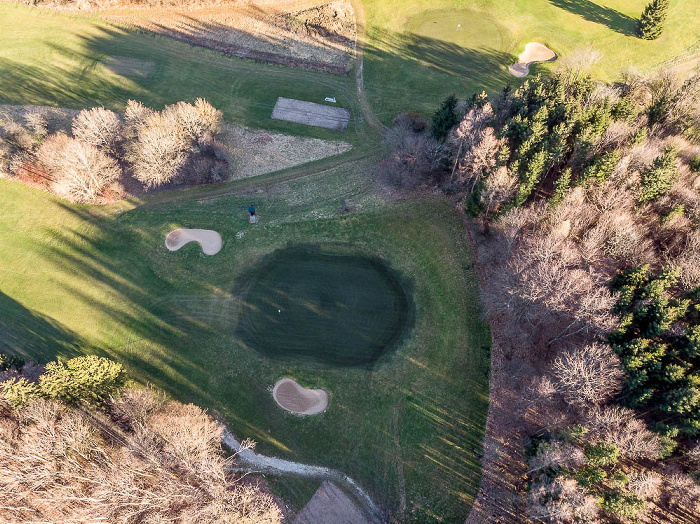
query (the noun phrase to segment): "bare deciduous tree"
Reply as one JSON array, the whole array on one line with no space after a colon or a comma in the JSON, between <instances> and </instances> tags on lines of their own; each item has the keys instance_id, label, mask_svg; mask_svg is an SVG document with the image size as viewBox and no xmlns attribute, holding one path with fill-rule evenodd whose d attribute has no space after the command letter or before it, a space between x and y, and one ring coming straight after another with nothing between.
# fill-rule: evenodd
<instances>
[{"instance_id":1,"label":"bare deciduous tree","mask_svg":"<svg viewBox=\"0 0 700 524\"><path fill-rule=\"evenodd\" d=\"M38 152L39 160L53 177L52 187L56 194L77 202L94 202L105 190L108 186L119 178L121 174L121 170L116 161L95 147L62 134L57 134L52 136L44 142Z\"/></svg>"},{"instance_id":2,"label":"bare deciduous tree","mask_svg":"<svg viewBox=\"0 0 700 524\"><path fill-rule=\"evenodd\" d=\"M593 343L580 348L569 349L555 359L552 368L556 388L562 393L568 402L580 406L597 404L607 399L620 389L623 373L620 366L619 359L609 346L598 343Z\"/></svg>"},{"instance_id":3,"label":"bare deciduous tree","mask_svg":"<svg viewBox=\"0 0 700 524\"><path fill-rule=\"evenodd\" d=\"M122 122L117 114L102 107L96 107L94 108L82 110L73 120L72 125L72 132L75 138L100 150L105 153L112 154L116 152L118 143L121 138Z\"/></svg>"},{"instance_id":4,"label":"bare deciduous tree","mask_svg":"<svg viewBox=\"0 0 700 524\"><path fill-rule=\"evenodd\" d=\"M661 446L658 436L649 430L644 422L636 417L632 410L617 406L607 407L594 406L586 415L586 424L590 431L589 438L593 440L601 440L615 445L623 456L633 459L657 459L661 451Z\"/></svg>"}]
</instances>

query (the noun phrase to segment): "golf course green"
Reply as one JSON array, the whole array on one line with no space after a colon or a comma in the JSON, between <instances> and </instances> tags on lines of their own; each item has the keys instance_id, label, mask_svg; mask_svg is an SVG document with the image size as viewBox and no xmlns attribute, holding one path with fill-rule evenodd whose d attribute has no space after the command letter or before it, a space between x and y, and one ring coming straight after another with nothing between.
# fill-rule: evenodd
<instances>
[{"instance_id":1,"label":"golf course green","mask_svg":"<svg viewBox=\"0 0 700 524\"><path fill-rule=\"evenodd\" d=\"M247 289L241 298L243 310L239 326L240 337L256 350L271 358L309 359L344 366L367 366L377 361L383 353L396 345L409 326L411 309L409 297L395 274L381 260L362 255L339 252L337 245L287 247L277 251L243 280Z\"/></svg>"}]
</instances>

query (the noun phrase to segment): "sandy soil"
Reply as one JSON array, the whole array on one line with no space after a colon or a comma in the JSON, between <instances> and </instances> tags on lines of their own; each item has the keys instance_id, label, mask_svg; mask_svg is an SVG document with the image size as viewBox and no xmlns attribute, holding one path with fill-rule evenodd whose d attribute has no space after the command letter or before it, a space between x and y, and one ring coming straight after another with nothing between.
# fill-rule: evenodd
<instances>
[{"instance_id":1,"label":"sandy soil","mask_svg":"<svg viewBox=\"0 0 700 524\"><path fill-rule=\"evenodd\" d=\"M532 63L555 60L558 56L553 51L542 44L534 42L526 44L524 52L519 55L518 62L509 67L509 72L516 77L526 77L529 73L529 67Z\"/></svg>"},{"instance_id":2,"label":"sandy soil","mask_svg":"<svg viewBox=\"0 0 700 524\"><path fill-rule=\"evenodd\" d=\"M200 229L175 229L166 235L165 244L168 250L173 251L179 250L181 247L190 242L198 242L200 245L204 254L209 255L213 255L219 252L222 247L222 239L220 234L216 231Z\"/></svg>"},{"instance_id":3,"label":"sandy soil","mask_svg":"<svg viewBox=\"0 0 700 524\"><path fill-rule=\"evenodd\" d=\"M297 414L308 415L315 415L325 411L328 405L328 394L325 390L319 389L309 389L305 388L292 379L287 378L283 378L276 383L273 389L273 397L279 406L286 410Z\"/></svg>"},{"instance_id":4,"label":"sandy soil","mask_svg":"<svg viewBox=\"0 0 700 524\"><path fill-rule=\"evenodd\" d=\"M341 490L334 484L327 480L322 482L319 488L308 503L297 515L291 524L369 524L363 513L351 499Z\"/></svg>"}]
</instances>

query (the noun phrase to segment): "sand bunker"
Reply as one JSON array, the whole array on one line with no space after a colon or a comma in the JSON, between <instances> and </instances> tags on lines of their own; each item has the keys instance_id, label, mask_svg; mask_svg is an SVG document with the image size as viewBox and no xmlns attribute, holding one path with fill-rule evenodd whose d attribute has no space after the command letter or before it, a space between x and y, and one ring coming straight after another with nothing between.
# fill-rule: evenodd
<instances>
[{"instance_id":1,"label":"sand bunker","mask_svg":"<svg viewBox=\"0 0 700 524\"><path fill-rule=\"evenodd\" d=\"M305 388L292 379L287 378L283 378L276 383L273 389L273 397L279 406L288 411L299 414L308 415L314 415L325 411L328 405L328 394L325 390L319 389L309 389Z\"/></svg>"},{"instance_id":2,"label":"sand bunker","mask_svg":"<svg viewBox=\"0 0 700 524\"><path fill-rule=\"evenodd\" d=\"M533 63L537 62L552 61L556 59L557 55L553 51L542 44L533 42L526 44L524 52L519 55L518 62L509 67L509 72L516 77L526 77L529 73L529 66Z\"/></svg>"},{"instance_id":3,"label":"sand bunker","mask_svg":"<svg viewBox=\"0 0 700 524\"><path fill-rule=\"evenodd\" d=\"M222 247L222 240L221 235L217 232L212 230L198 229L175 229L166 235L165 244L168 250L172 251L176 251L186 244L193 241L199 243L204 254L209 255L213 255L219 252Z\"/></svg>"}]
</instances>

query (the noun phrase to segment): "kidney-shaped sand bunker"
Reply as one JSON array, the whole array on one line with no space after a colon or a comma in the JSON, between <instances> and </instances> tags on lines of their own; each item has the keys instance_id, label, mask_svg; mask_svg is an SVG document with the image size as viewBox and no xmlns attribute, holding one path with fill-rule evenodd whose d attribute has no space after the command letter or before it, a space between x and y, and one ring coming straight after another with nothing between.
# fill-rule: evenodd
<instances>
[{"instance_id":1,"label":"kidney-shaped sand bunker","mask_svg":"<svg viewBox=\"0 0 700 524\"><path fill-rule=\"evenodd\" d=\"M278 250L245 277L238 294L242 302L242 311L236 332L246 344L268 357L304 359L345 366L367 366L373 364L386 352L394 348L408 330L412 321L412 303L399 275L378 259L342 250L335 252L333 246L296 246Z\"/></svg>"}]
</instances>

